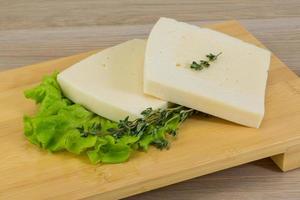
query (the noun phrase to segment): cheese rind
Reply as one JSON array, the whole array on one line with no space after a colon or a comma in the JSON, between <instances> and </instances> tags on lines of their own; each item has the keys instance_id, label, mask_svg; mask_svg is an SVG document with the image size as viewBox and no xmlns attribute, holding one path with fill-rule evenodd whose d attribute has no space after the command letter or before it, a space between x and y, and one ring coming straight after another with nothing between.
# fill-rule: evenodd
<instances>
[{"instance_id":1,"label":"cheese rind","mask_svg":"<svg viewBox=\"0 0 300 200\"><path fill-rule=\"evenodd\" d=\"M90 110L106 118L116 121L123 119L128 116L132 120L138 117L141 117L140 113L146 108L151 107L155 109L160 108L164 108L167 106L167 102L158 99L150 96L143 93L143 67L146 42L147 41L135 39L104 50L91 56L68 68L58 75L58 81L65 95L71 100L84 106Z\"/></svg>"},{"instance_id":2,"label":"cheese rind","mask_svg":"<svg viewBox=\"0 0 300 200\"><path fill-rule=\"evenodd\" d=\"M259 127L264 115L264 98L270 60L270 52L266 50L224 34L205 28L201 28L181 22L165 18L161 18L152 29L148 41L146 49L144 76L144 92L168 101L182 105L247 126L255 127ZM223 52L209 67L200 71L195 71L190 68L190 64L194 61L205 60L207 54L212 53L217 54Z\"/></svg>"}]
</instances>

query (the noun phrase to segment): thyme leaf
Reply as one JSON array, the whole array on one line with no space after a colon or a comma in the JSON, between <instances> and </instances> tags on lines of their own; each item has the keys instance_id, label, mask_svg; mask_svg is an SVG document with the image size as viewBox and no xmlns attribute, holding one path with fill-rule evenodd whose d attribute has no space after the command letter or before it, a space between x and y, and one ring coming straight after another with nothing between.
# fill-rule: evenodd
<instances>
[{"instance_id":1,"label":"thyme leaf","mask_svg":"<svg viewBox=\"0 0 300 200\"><path fill-rule=\"evenodd\" d=\"M190 66L191 69L198 71L202 70L204 68L208 68L211 64L213 62L216 60L217 60L218 56L219 56L223 53L221 52L217 54L216 55L211 53L207 54L206 56L208 60L200 60L198 64L196 61L193 61L191 65Z\"/></svg>"}]
</instances>

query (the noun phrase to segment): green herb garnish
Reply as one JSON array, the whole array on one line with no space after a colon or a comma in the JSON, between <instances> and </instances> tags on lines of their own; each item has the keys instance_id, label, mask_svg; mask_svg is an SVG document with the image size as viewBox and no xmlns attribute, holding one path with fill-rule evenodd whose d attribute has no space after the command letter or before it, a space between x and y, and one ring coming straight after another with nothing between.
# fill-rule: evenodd
<instances>
[{"instance_id":1,"label":"green herb garnish","mask_svg":"<svg viewBox=\"0 0 300 200\"><path fill-rule=\"evenodd\" d=\"M204 68L208 68L213 61L217 60L218 56L222 54L222 52L221 52L217 54L216 55L211 53L206 55L206 58L207 56L208 60L200 60L200 62L198 63L195 61L194 60L190 66L190 68L198 71L203 69Z\"/></svg>"},{"instance_id":2,"label":"green herb garnish","mask_svg":"<svg viewBox=\"0 0 300 200\"><path fill-rule=\"evenodd\" d=\"M179 124L183 121L190 115L194 112L194 110L187 108L183 106L177 106L170 108L153 110L152 108L148 108L141 113L143 117L137 119L133 121L128 121L128 117L120 121L117 128L113 128L109 130L116 138L121 137L128 132L133 135L142 135L146 132L152 131L156 129L165 128L169 128L165 131L174 136L178 133L176 128L169 126L173 123Z\"/></svg>"},{"instance_id":3,"label":"green herb garnish","mask_svg":"<svg viewBox=\"0 0 300 200\"><path fill-rule=\"evenodd\" d=\"M82 106L72 102L64 96L57 82L57 73L52 75L45 77L40 85L25 91L25 96L36 101L39 105L38 112L33 116L24 116L24 131L25 135L30 142L38 146L51 152L66 150L75 154L86 154L92 163L118 163L127 161L134 150L147 150L151 144L160 149L164 149L169 147L169 142L166 135L176 136L179 127L182 122L196 111L182 106L175 106L171 108L154 110L150 107L141 113L142 117L132 121L128 117L117 123L97 115L89 111Z\"/></svg>"}]
</instances>

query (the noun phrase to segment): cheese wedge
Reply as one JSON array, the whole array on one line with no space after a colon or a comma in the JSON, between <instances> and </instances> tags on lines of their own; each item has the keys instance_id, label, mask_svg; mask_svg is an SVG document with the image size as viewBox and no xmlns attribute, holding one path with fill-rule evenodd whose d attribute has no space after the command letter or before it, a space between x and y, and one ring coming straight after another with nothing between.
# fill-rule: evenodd
<instances>
[{"instance_id":1,"label":"cheese wedge","mask_svg":"<svg viewBox=\"0 0 300 200\"><path fill-rule=\"evenodd\" d=\"M146 42L147 41L135 39L104 50L91 56L68 68L58 75L58 81L65 95L71 100L84 106L88 109L106 118L116 121L123 119L128 116L131 120L141 116L140 113L146 108L151 107L155 109L159 108L163 108L167 106L167 102L158 99L144 94L143 91L143 67Z\"/></svg>"},{"instance_id":2,"label":"cheese wedge","mask_svg":"<svg viewBox=\"0 0 300 200\"><path fill-rule=\"evenodd\" d=\"M214 31L206 28L201 28L171 19L165 18L161 18L152 29L147 43L145 60L144 79L144 92L162 99L168 101L182 105L247 126L254 127L259 127L264 115L264 103L266 83L267 79L270 60L270 52L266 50L219 32ZM217 54L222 53L210 66L200 71L195 71L189 67L193 61L207 60L206 55L210 53Z\"/></svg>"}]
</instances>

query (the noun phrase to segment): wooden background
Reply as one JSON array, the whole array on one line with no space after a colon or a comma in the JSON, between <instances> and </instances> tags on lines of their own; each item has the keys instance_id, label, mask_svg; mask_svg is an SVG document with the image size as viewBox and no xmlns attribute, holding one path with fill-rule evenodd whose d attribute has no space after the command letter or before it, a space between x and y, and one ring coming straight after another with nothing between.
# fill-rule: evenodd
<instances>
[{"instance_id":1,"label":"wooden background","mask_svg":"<svg viewBox=\"0 0 300 200\"><path fill-rule=\"evenodd\" d=\"M241 0L202 0L178 0L174 1L166 0L153 0L149 1L141 0L72 0L54 0L50 1L44 0L0 0L0 70L13 68L83 52L106 47L134 38L145 38L155 21L161 16L169 17L200 25L232 19L237 19L295 72L300 76L300 0L268 0L264 1L258 0L245 1ZM300 199L300 170L296 170L286 173L281 173L269 159L265 159L251 163L156 190L128 198L128 200L149 199L194 199L217 200L223 199L238 200Z\"/></svg>"}]
</instances>

